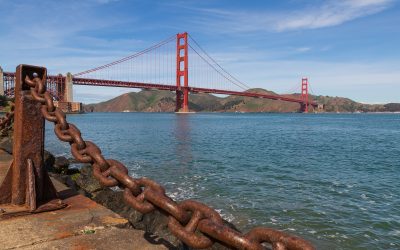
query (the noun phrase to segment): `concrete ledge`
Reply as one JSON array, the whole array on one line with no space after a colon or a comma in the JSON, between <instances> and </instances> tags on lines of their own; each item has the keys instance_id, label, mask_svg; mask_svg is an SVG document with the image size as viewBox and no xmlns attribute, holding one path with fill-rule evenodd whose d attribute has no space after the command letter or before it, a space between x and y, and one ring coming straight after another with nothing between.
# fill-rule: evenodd
<instances>
[{"instance_id":1,"label":"concrete ledge","mask_svg":"<svg viewBox=\"0 0 400 250\"><path fill-rule=\"evenodd\" d=\"M109 228L104 230L100 230L93 234L83 235L79 235L62 239L39 243L34 245L22 247L18 249L40 250L47 249L86 249L97 249L101 250L120 249L145 250L162 249L166 249L165 247L148 244L150 243L145 239L149 237L142 231L127 229Z\"/></svg>"},{"instance_id":2,"label":"concrete ledge","mask_svg":"<svg viewBox=\"0 0 400 250\"><path fill-rule=\"evenodd\" d=\"M162 242L158 242L147 235L142 231L129 228L129 222L110 210L81 195L74 194L72 191L54 179L53 181L56 187L68 207L60 210L36 214L32 214L18 217L0 219L0 249L94 249L167 249Z\"/></svg>"}]
</instances>

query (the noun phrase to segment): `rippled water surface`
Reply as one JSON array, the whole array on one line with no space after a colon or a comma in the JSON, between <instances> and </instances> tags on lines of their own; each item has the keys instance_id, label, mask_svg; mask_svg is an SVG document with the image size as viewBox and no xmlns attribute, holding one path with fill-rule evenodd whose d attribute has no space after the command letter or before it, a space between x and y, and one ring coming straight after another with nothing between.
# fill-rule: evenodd
<instances>
[{"instance_id":1,"label":"rippled water surface","mask_svg":"<svg viewBox=\"0 0 400 250\"><path fill-rule=\"evenodd\" d=\"M245 231L256 225L262 225L290 232L309 239L320 249L400 249L400 114L394 114L227 114L201 114L187 115L144 113L97 113L81 115L71 115L67 118L80 128L85 139L95 141L107 157L117 159L129 166L132 176L146 176L161 182L175 199L193 198L209 204L216 209L227 219L232 221ZM52 125L46 124L46 149L58 155L69 154L68 144L58 142L53 133Z\"/></svg>"}]
</instances>

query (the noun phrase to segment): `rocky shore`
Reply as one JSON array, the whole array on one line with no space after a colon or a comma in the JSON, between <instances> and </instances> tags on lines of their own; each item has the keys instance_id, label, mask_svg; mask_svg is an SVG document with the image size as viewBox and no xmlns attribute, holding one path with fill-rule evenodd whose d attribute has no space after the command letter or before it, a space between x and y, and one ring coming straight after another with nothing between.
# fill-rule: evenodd
<instances>
[{"instance_id":1,"label":"rocky shore","mask_svg":"<svg viewBox=\"0 0 400 250\"><path fill-rule=\"evenodd\" d=\"M123 194L122 189L116 188L111 189L101 186L99 182L94 178L91 165L89 164L82 164L73 159L69 159L63 156L55 156L51 153L45 150L44 153L44 167L51 177L66 185L74 192L85 196L109 209L123 217L129 221L129 227L138 230L145 231L146 239L152 243L165 246L169 249L191 249L173 235L168 228L168 215L161 211L157 210L147 214L142 214L124 203ZM13 122L0 131L0 148L12 155L13 152ZM209 249L217 250L230 249L217 242ZM225 221L226 225L237 230L231 223Z\"/></svg>"},{"instance_id":2,"label":"rocky shore","mask_svg":"<svg viewBox=\"0 0 400 250\"><path fill-rule=\"evenodd\" d=\"M87 197L113 211L128 220L132 228L144 231L153 237L153 240L159 244L161 243L170 249L191 249L181 242L172 234L168 228L168 215L156 210L148 214L142 214L124 203L122 190L117 189L113 189L102 187L98 181L93 177L91 165L87 164L81 164L72 159L68 159L62 156L55 157L49 152L45 151L44 163L49 175L69 187L74 191ZM216 242L210 249L229 249ZM231 227L236 228L231 223L224 222Z\"/></svg>"}]
</instances>

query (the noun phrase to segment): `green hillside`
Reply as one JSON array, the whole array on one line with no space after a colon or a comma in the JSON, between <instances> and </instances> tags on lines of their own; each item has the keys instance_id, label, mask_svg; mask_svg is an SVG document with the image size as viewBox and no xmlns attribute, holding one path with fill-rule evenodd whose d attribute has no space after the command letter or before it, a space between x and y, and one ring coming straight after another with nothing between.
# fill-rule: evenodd
<instances>
[{"instance_id":1,"label":"green hillside","mask_svg":"<svg viewBox=\"0 0 400 250\"><path fill-rule=\"evenodd\" d=\"M214 95L201 93L202 94L190 94L189 101L189 106L190 110L198 112L298 112L300 107L299 104L282 101L258 98L236 96L218 97ZM175 92L155 90L141 90L143 91L127 93L107 101L95 104L85 105L85 111L90 112L121 112L125 111L134 112L175 112ZM325 105L323 112L400 112L400 104L394 103L382 105L372 105L359 103L347 98L323 96L310 96L310 100L315 100L317 103ZM250 89L249 92L263 93L265 94L276 95L276 93L262 89ZM285 97L300 98L299 94L285 95Z\"/></svg>"}]
</instances>

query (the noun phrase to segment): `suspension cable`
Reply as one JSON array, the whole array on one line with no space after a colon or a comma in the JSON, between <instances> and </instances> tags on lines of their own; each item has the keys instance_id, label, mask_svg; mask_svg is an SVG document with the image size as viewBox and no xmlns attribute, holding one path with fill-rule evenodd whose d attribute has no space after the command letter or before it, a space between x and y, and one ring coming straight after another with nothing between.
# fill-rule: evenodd
<instances>
[{"instance_id":1,"label":"suspension cable","mask_svg":"<svg viewBox=\"0 0 400 250\"><path fill-rule=\"evenodd\" d=\"M126 61L144 54L149 52L166 44L174 40L175 36L175 35L172 36L148 48L136 53L131 55L115 61L98 67L88 70L72 75L74 76L79 76L103 69Z\"/></svg>"},{"instance_id":2,"label":"suspension cable","mask_svg":"<svg viewBox=\"0 0 400 250\"><path fill-rule=\"evenodd\" d=\"M193 41L202 52L214 63L225 73L230 76L230 77L238 83L244 86L245 88L250 89L251 89L251 87L239 80L231 74L226 70L204 50L194 38L189 34L189 38Z\"/></svg>"}]
</instances>

